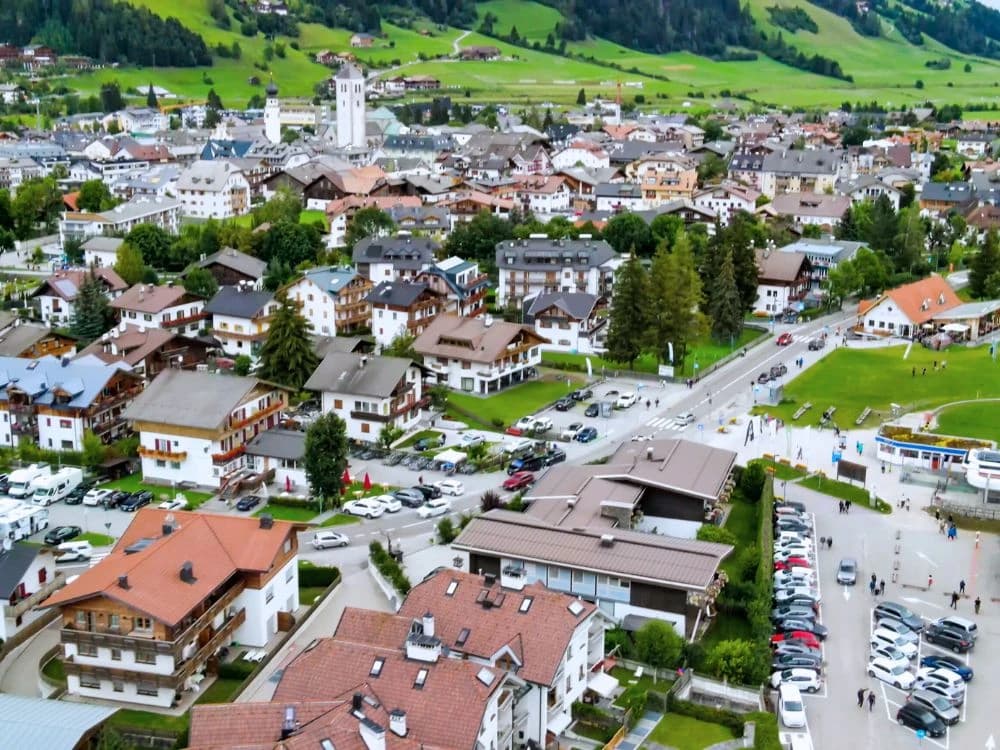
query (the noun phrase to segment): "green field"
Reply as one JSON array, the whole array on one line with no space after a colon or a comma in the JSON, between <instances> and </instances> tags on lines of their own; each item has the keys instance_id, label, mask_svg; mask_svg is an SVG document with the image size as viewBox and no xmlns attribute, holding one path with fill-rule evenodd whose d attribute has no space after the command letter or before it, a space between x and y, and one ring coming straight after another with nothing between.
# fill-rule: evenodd
<instances>
[{"instance_id":1,"label":"green field","mask_svg":"<svg viewBox=\"0 0 1000 750\"><path fill-rule=\"evenodd\" d=\"M571 392L582 383L576 375L561 375L554 378L536 379L523 384L511 387L489 397L479 397L464 393L453 392L448 395L449 404L477 417L482 427L486 429L498 429L492 424L494 419L498 420L506 426L513 424L522 416L532 414ZM466 422L469 418L466 414L458 413L455 418Z\"/></svg>"},{"instance_id":2,"label":"green field","mask_svg":"<svg viewBox=\"0 0 1000 750\"><path fill-rule=\"evenodd\" d=\"M1000 402L993 401L956 405L942 410L937 416L937 425L933 430L937 433L965 437L979 438L993 441L1000 444Z\"/></svg>"},{"instance_id":3,"label":"green field","mask_svg":"<svg viewBox=\"0 0 1000 750\"><path fill-rule=\"evenodd\" d=\"M164 500L171 499L179 492L187 498L189 505L186 510L194 510L212 497L210 493L188 490L177 490L167 486L143 483L140 474L134 474L127 477L109 482L100 487L122 490L129 492L136 492L140 490L147 490L153 492L154 500L150 505L154 507Z\"/></svg>"},{"instance_id":4,"label":"green field","mask_svg":"<svg viewBox=\"0 0 1000 750\"><path fill-rule=\"evenodd\" d=\"M766 412L797 426L816 423L824 409L832 405L837 408L834 421L843 428L854 428L856 419L867 406L874 410L864 425L870 427L889 417L891 403L899 404L907 411L927 410L950 402L1000 396L1000 364L990 359L987 347L968 348L955 346L945 352L935 352L914 344L907 360L903 358L906 346L898 346L866 350L841 348L831 353L817 364L796 377L786 386L782 403L777 406L755 407L758 413ZM791 418L797 408L807 402L813 403L813 409L797 421ZM940 368L941 361L948 361L945 371ZM935 360L940 364L937 370L932 367Z\"/></svg>"},{"instance_id":5,"label":"green field","mask_svg":"<svg viewBox=\"0 0 1000 750\"><path fill-rule=\"evenodd\" d=\"M735 735L729 728L720 724L711 723L676 713L667 713L654 729L647 740L678 750L703 750L711 745L733 739Z\"/></svg>"}]
</instances>

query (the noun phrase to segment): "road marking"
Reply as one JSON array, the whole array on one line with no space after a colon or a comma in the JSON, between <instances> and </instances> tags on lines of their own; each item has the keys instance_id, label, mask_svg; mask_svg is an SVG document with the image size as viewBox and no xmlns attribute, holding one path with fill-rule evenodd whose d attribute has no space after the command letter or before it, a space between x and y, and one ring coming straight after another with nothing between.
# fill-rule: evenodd
<instances>
[{"instance_id":1,"label":"road marking","mask_svg":"<svg viewBox=\"0 0 1000 750\"><path fill-rule=\"evenodd\" d=\"M917 556L924 560L929 564L934 567L938 567L938 564L929 557L923 553L918 551Z\"/></svg>"},{"instance_id":2,"label":"road marking","mask_svg":"<svg viewBox=\"0 0 1000 750\"><path fill-rule=\"evenodd\" d=\"M411 528L422 524L426 522L424 521L420 521L418 522L413 523L406 525L405 525L401 528Z\"/></svg>"}]
</instances>

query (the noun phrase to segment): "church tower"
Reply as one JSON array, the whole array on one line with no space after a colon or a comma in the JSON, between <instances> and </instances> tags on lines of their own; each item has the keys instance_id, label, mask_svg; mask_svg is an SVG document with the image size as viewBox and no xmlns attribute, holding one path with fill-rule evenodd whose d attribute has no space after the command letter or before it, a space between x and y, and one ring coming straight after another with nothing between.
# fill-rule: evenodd
<instances>
[{"instance_id":1,"label":"church tower","mask_svg":"<svg viewBox=\"0 0 1000 750\"><path fill-rule=\"evenodd\" d=\"M278 89L272 79L268 84L265 90L267 95L264 111L265 135L270 142L276 144L280 142L281 138L281 108L280 103L277 97L278 93Z\"/></svg>"},{"instance_id":2,"label":"church tower","mask_svg":"<svg viewBox=\"0 0 1000 750\"><path fill-rule=\"evenodd\" d=\"M366 148L365 91L365 80L361 71L354 65L347 63L341 67L335 77L336 89L337 145L340 148Z\"/></svg>"}]
</instances>

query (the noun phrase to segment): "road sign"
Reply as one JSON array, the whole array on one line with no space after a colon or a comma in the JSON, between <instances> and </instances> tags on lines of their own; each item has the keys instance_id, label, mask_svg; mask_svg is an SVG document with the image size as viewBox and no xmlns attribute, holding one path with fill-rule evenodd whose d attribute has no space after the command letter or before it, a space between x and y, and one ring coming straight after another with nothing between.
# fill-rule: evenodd
<instances>
[{"instance_id":1,"label":"road sign","mask_svg":"<svg viewBox=\"0 0 1000 750\"><path fill-rule=\"evenodd\" d=\"M697 428L699 431L703 431L704 429L704 425L703 423L699 423L697 426Z\"/></svg>"}]
</instances>

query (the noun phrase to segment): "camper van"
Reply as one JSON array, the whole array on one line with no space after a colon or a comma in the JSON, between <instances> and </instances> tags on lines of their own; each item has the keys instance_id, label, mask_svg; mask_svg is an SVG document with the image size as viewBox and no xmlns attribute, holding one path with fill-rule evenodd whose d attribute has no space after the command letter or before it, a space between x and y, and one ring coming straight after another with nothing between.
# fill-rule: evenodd
<instances>
[{"instance_id":1,"label":"camper van","mask_svg":"<svg viewBox=\"0 0 1000 750\"><path fill-rule=\"evenodd\" d=\"M0 538L15 541L23 540L48 527L49 523L47 510L27 504L20 503L0 514Z\"/></svg>"},{"instance_id":2,"label":"camper van","mask_svg":"<svg viewBox=\"0 0 1000 750\"><path fill-rule=\"evenodd\" d=\"M33 491L33 484L39 479L52 473L49 465L45 463L40 464L33 464L27 467L13 470L8 477L8 496L15 498L27 498Z\"/></svg>"},{"instance_id":3,"label":"camper van","mask_svg":"<svg viewBox=\"0 0 1000 750\"><path fill-rule=\"evenodd\" d=\"M46 506L64 499L83 482L83 473L80 468L66 467L50 475L41 477L33 482L34 491L31 500L34 505Z\"/></svg>"}]
</instances>

